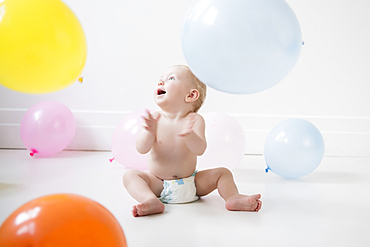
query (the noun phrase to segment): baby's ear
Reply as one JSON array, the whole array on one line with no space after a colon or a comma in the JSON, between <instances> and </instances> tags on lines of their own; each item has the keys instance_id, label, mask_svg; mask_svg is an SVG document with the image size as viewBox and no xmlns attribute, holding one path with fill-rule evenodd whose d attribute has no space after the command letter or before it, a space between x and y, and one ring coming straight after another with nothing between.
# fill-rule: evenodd
<instances>
[{"instance_id":1,"label":"baby's ear","mask_svg":"<svg viewBox=\"0 0 370 247\"><path fill-rule=\"evenodd\" d=\"M188 103L195 102L199 97L199 91L196 89L191 89L190 93L188 94L186 98L186 102L190 102Z\"/></svg>"}]
</instances>

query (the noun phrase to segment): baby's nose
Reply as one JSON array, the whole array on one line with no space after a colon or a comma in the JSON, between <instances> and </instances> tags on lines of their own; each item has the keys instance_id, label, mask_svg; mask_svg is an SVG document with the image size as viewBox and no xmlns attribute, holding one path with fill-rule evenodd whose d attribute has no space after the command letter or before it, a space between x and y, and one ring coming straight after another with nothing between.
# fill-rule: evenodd
<instances>
[{"instance_id":1,"label":"baby's nose","mask_svg":"<svg viewBox=\"0 0 370 247\"><path fill-rule=\"evenodd\" d=\"M164 81L163 80L159 80L158 85L158 86L163 85L164 85Z\"/></svg>"}]
</instances>

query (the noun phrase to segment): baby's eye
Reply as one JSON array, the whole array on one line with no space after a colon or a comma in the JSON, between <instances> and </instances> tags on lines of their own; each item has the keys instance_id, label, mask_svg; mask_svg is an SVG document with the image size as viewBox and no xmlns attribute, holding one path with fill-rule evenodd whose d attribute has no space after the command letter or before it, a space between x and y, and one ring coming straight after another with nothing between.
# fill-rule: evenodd
<instances>
[{"instance_id":1,"label":"baby's eye","mask_svg":"<svg viewBox=\"0 0 370 247\"><path fill-rule=\"evenodd\" d=\"M174 77L170 77L169 80L175 80L175 78Z\"/></svg>"}]
</instances>

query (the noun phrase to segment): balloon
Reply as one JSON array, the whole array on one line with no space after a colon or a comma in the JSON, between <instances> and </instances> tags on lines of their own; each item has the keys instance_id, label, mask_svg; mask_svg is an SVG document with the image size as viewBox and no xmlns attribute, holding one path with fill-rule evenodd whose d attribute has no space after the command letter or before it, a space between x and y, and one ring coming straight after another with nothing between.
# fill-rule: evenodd
<instances>
[{"instance_id":1,"label":"balloon","mask_svg":"<svg viewBox=\"0 0 370 247\"><path fill-rule=\"evenodd\" d=\"M63 104L55 101L42 101L32 106L25 114L21 122L21 127L20 129L22 141L26 148L32 152L31 155L36 154L42 157L55 154L67 147L74 137L76 129L76 124L74 116L70 109Z\"/></svg>"},{"instance_id":2,"label":"balloon","mask_svg":"<svg viewBox=\"0 0 370 247\"><path fill-rule=\"evenodd\" d=\"M323 138L319 130L311 123L302 119L293 118L283 121L274 127L269 134L265 142L264 153L265 160L268 167L266 171L270 170L280 176L288 178L298 178L307 175L315 170L319 165L323 159L325 147Z\"/></svg>"},{"instance_id":3,"label":"balloon","mask_svg":"<svg viewBox=\"0 0 370 247\"><path fill-rule=\"evenodd\" d=\"M71 194L54 194L33 200L25 204L12 213L5 221L0 228L0 246L52 246L57 247L74 246L78 247L97 246L120 246L124 247L127 246L124 234L120 225L112 214L104 207L98 203L88 198L82 196Z\"/></svg>"},{"instance_id":4,"label":"balloon","mask_svg":"<svg viewBox=\"0 0 370 247\"><path fill-rule=\"evenodd\" d=\"M143 122L142 116L147 115L146 110L142 109L131 112L126 115L117 126L114 132L112 140L111 149L114 158L121 164L129 168L141 170L148 170L147 154L144 155L139 153L136 149L135 142L142 130Z\"/></svg>"},{"instance_id":5,"label":"balloon","mask_svg":"<svg viewBox=\"0 0 370 247\"><path fill-rule=\"evenodd\" d=\"M198 168L203 169L218 167L225 167L232 169L240 163L244 155L246 147L246 138L242 127L234 118L224 113L211 112L213 113L209 113L203 114L206 126L206 132L207 148L204 154L198 158Z\"/></svg>"},{"instance_id":6,"label":"balloon","mask_svg":"<svg viewBox=\"0 0 370 247\"><path fill-rule=\"evenodd\" d=\"M265 90L273 86L283 79L292 69L297 61L300 54L302 43L301 33L298 21L294 13L287 3L283 0L196 0L189 8L184 20L182 31L182 49L186 60L193 73L203 82L214 89L228 93L241 94L251 94Z\"/></svg>"},{"instance_id":7,"label":"balloon","mask_svg":"<svg viewBox=\"0 0 370 247\"><path fill-rule=\"evenodd\" d=\"M87 52L86 39L82 27L74 13L60 0L2 0L0 6L0 83L9 88L17 91L29 93L47 93L57 91L67 87L74 83L80 77L85 64Z\"/></svg>"}]
</instances>

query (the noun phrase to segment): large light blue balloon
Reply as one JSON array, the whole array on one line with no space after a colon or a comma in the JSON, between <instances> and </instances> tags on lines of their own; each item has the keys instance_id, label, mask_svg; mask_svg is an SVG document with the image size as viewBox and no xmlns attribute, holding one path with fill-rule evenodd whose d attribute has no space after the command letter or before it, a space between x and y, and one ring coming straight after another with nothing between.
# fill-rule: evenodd
<instances>
[{"instance_id":1,"label":"large light blue balloon","mask_svg":"<svg viewBox=\"0 0 370 247\"><path fill-rule=\"evenodd\" d=\"M283 79L292 69L296 63L300 54L302 43L300 27L294 12L284 0L196 0L191 4L184 20L182 34L182 47L185 58L190 68L199 79L212 88L225 92L237 94L248 94L260 92L273 86Z\"/></svg>"},{"instance_id":2,"label":"large light blue balloon","mask_svg":"<svg viewBox=\"0 0 370 247\"><path fill-rule=\"evenodd\" d=\"M325 147L323 138L319 130L311 123L302 119L293 118L283 121L274 127L269 134L265 142L264 153L265 160L269 170L280 176L288 178L298 178L307 175L315 170L319 165L323 159Z\"/></svg>"}]
</instances>

